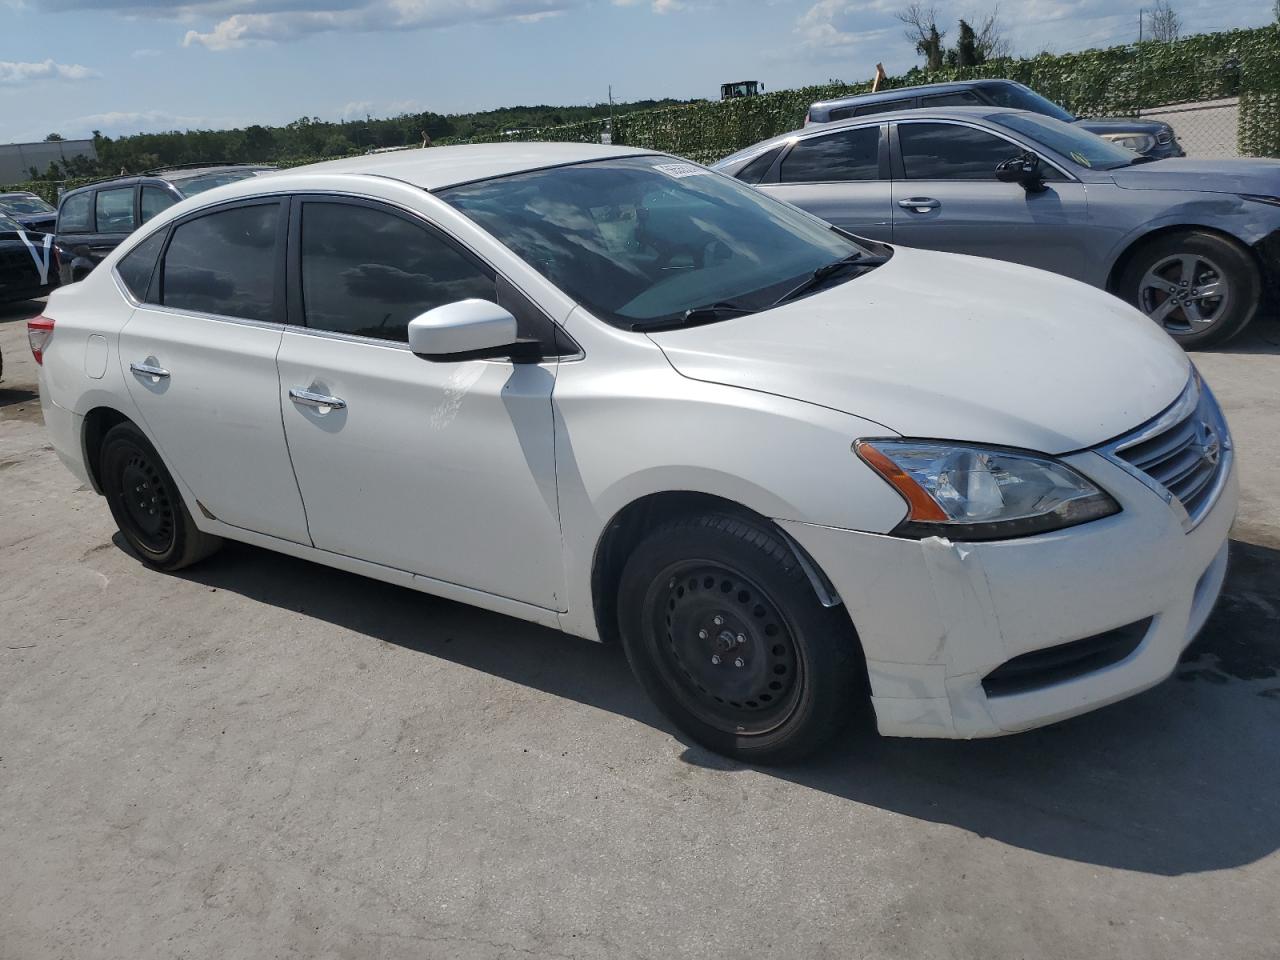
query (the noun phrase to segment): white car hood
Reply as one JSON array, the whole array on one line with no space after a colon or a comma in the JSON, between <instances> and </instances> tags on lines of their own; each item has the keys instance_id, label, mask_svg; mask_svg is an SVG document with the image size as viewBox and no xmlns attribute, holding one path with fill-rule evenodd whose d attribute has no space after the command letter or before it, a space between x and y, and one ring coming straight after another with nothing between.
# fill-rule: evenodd
<instances>
[{"instance_id":1,"label":"white car hood","mask_svg":"<svg viewBox=\"0 0 1280 960\"><path fill-rule=\"evenodd\" d=\"M958 440L1012 446L1057 454L1092 446L1121 434L1155 416L1176 399L1190 375L1190 363L1180 347L1151 321L1109 294L1050 273L998 261L897 247L889 263L820 293L768 311L707 325L650 334L678 372L689 378L755 390L817 404L871 420L903 436Z\"/></svg>"}]
</instances>

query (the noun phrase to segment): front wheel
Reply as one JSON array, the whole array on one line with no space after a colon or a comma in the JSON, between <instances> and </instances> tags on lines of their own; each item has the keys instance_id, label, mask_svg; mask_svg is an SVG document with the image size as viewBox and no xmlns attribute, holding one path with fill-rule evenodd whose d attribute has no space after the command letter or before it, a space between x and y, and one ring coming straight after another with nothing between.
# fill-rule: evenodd
<instances>
[{"instance_id":1,"label":"front wheel","mask_svg":"<svg viewBox=\"0 0 1280 960\"><path fill-rule=\"evenodd\" d=\"M1189 350L1223 343L1243 329L1254 316L1262 292L1258 268L1248 252L1235 243L1217 235L1201 231L1191 231L1161 237L1138 250L1123 273L1120 293Z\"/></svg>"},{"instance_id":2,"label":"front wheel","mask_svg":"<svg viewBox=\"0 0 1280 960\"><path fill-rule=\"evenodd\" d=\"M146 437L133 423L123 422L111 428L103 439L99 462L101 484L112 514L121 532L139 557L150 566L167 571L180 569L208 556L221 546L221 539L198 530L184 504L176 485L157 452Z\"/></svg>"},{"instance_id":3,"label":"front wheel","mask_svg":"<svg viewBox=\"0 0 1280 960\"><path fill-rule=\"evenodd\" d=\"M842 609L822 607L792 552L772 532L750 521L723 514L683 518L659 527L636 548L623 570L619 594L619 627L627 657L639 681L664 714L685 734L715 751L750 762L788 762L802 758L844 727L850 716L868 702L865 677L856 637Z\"/></svg>"}]
</instances>

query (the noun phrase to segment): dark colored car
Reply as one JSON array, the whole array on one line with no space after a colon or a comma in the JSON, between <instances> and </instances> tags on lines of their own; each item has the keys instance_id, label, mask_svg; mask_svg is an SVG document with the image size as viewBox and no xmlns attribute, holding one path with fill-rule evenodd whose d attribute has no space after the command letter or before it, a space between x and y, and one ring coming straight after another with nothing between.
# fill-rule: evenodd
<instances>
[{"instance_id":1,"label":"dark colored car","mask_svg":"<svg viewBox=\"0 0 1280 960\"><path fill-rule=\"evenodd\" d=\"M4 214L0 214L0 302L35 298L47 295L58 283L58 256L50 235L28 231L24 226Z\"/></svg>"},{"instance_id":2,"label":"dark colored car","mask_svg":"<svg viewBox=\"0 0 1280 960\"><path fill-rule=\"evenodd\" d=\"M57 213L56 236L61 255L61 281L71 283L83 278L112 250L135 229L175 203L210 189L276 170L272 166L239 164L202 165L168 168L139 175L118 177L96 182L67 192L61 198Z\"/></svg>"},{"instance_id":3,"label":"dark colored car","mask_svg":"<svg viewBox=\"0 0 1280 960\"><path fill-rule=\"evenodd\" d=\"M0 215L5 215L17 222L25 229L45 233L53 233L57 211L53 206L34 193L20 191L18 192L0 193Z\"/></svg>"},{"instance_id":4,"label":"dark colored car","mask_svg":"<svg viewBox=\"0 0 1280 960\"><path fill-rule=\"evenodd\" d=\"M1002 79L984 79L906 87L818 102L810 106L804 126L899 110L961 106L994 106L1034 112L1077 125L1119 145L1138 153L1158 159L1185 156L1170 125L1160 121L1125 118L1077 118L1059 105L1020 83Z\"/></svg>"}]
</instances>

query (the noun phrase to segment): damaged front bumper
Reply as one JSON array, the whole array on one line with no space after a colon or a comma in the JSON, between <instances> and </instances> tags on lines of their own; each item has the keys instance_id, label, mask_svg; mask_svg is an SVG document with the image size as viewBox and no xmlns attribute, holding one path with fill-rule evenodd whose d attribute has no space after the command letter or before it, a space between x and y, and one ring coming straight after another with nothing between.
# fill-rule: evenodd
<instances>
[{"instance_id":1,"label":"damaged front bumper","mask_svg":"<svg viewBox=\"0 0 1280 960\"><path fill-rule=\"evenodd\" d=\"M1049 534L997 542L959 543L935 537L919 541L789 521L778 522L815 560L846 604L865 653L878 728L884 735L961 738L993 736L1034 728L1109 704L1158 684L1175 670L1180 655L1206 621L1225 579L1228 533L1236 512L1237 482L1234 466L1215 503L1188 533L1175 509L1127 471L1091 451L1064 459L1116 497L1123 509L1118 515ZM1072 669L1023 672L1023 681L1013 685L983 684L984 679L1017 658L1034 666L1034 653L1088 640L1096 644L1110 634L1129 637L1117 656L1075 660Z\"/></svg>"}]
</instances>

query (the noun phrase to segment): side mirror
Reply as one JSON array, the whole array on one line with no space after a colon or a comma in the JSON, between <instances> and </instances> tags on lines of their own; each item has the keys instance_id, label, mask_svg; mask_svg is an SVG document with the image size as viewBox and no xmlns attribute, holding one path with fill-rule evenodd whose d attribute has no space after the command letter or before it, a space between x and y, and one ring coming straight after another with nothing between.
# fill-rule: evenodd
<instances>
[{"instance_id":1,"label":"side mirror","mask_svg":"<svg viewBox=\"0 0 1280 960\"><path fill-rule=\"evenodd\" d=\"M1044 179L1039 157L1030 153L1025 153L1001 162L995 168L996 179L1003 182L1020 184L1028 192L1039 192L1045 189Z\"/></svg>"},{"instance_id":2,"label":"side mirror","mask_svg":"<svg viewBox=\"0 0 1280 960\"><path fill-rule=\"evenodd\" d=\"M542 358L538 341L521 340L517 334L517 321L511 313L493 302L476 299L468 299L444 305L428 311L413 319L408 326L408 344L413 353L435 362L453 362L476 359L509 358L516 362L531 362Z\"/></svg>"}]
</instances>

